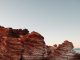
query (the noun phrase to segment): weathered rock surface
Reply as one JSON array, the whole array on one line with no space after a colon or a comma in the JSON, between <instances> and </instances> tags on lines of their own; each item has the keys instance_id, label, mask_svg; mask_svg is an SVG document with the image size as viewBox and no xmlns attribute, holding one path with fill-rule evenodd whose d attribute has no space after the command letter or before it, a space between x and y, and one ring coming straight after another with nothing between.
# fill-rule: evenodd
<instances>
[{"instance_id":1,"label":"weathered rock surface","mask_svg":"<svg viewBox=\"0 0 80 60\"><path fill-rule=\"evenodd\" d=\"M8 28L0 27L0 60L24 60L22 59L27 60L42 60L46 54L45 47L46 49L46 45L44 41L44 37L39 34L40 33L34 32L28 33L30 32L26 29L21 30L23 29L16 29Z\"/></svg>"},{"instance_id":2,"label":"weathered rock surface","mask_svg":"<svg viewBox=\"0 0 80 60\"><path fill-rule=\"evenodd\" d=\"M73 49L73 44L71 42L67 41L67 40L63 42L63 43L58 46L56 44L53 46L48 46L45 44L44 37L40 34L36 32L32 31L34 32L28 33L30 32L26 29L17 29L7 28L0 26L0 60L61 60L59 59L64 60L66 60L61 58L63 56L67 56L65 55Z\"/></svg>"},{"instance_id":3,"label":"weathered rock surface","mask_svg":"<svg viewBox=\"0 0 80 60\"><path fill-rule=\"evenodd\" d=\"M71 53L72 48L73 50L73 46L72 42L70 42L66 40L61 44L60 43L58 47L57 45L52 46L48 46L48 54L49 52L48 56L49 60L66 60L67 59L67 55L70 51Z\"/></svg>"},{"instance_id":4,"label":"weathered rock surface","mask_svg":"<svg viewBox=\"0 0 80 60\"><path fill-rule=\"evenodd\" d=\"M23 42L24 46L24 51L23 56L25 60L42 60L45 54L45 46L46 46L44 41L44 37L39 34L40 33L34 32L30 32L32 33L28 34L27 39L26 37L24 44Z\"/></svg>"}]
</instances>

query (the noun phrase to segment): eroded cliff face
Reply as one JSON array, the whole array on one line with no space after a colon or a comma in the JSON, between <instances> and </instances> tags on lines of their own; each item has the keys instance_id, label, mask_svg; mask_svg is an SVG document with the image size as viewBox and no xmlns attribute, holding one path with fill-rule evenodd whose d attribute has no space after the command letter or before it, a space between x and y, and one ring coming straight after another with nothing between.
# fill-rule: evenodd
<instances>
[{"instance_id":1,"label":"eroded cliff face","mask_svg":"<svg viewBox=\"0 0 80 60\"><path fill-rule=\"evenodd\" d=\"M52 46L48 46L45 44L44 37L40 34L34 31L30 33L29 32L27 29L17 29L7 28L0 26L0 60L53 60L57 57L59 57L63 55L67 55L65 54L73 49L73 44L72 43L68 41L64 41L63 43L58 46L56 45Z\"/></svg>"},{"instance_id":2,"label":"eroded cliff face","mask_svg":"<svg viewBox=\"0 0 80 60\"><path fill-rule=\"evenodd\" d=\"M61 44L60 44L57 46L58 45L48 46L48 50L47 48L48 52L48 56L49 60L66 60L67 58L67 54L72 52L73 46L72 42L70 42L67 40L66 40Z\"/></svg>"},{"instance_id":3,"label":"eroded cliff face","mask_svg":"<svg viewBox=\"0 0 80 60\"><path fill-rule=\"evenodd\" d=\"M24 60L22 59L27 60L41 60L45 57L44 56L46 53L45 49L46 45L44 41L44 37L39 34L40 33L34 32L28 33L30 32L26 29L21 30L23 29L16 29L8 28L0 27L0 60L21 60L19 59Z\"/></svg>"},{"instance_id":4,"label":"eroded cliff face","mask_svg":"<svg viewBox=\"0 0 80 60\"><path fill-rule=\"evenodd\" d=\"M46 46L44 41L44 37L39 34L40 33L34 32L30 32L32 33L28 34L27 38L26 38L24 43L23 41L24 47L24 51L23 56L25 60L42 60L43 59L45 54L46 54L45 50L45 46Z\"/></svg>"}]
</instances>

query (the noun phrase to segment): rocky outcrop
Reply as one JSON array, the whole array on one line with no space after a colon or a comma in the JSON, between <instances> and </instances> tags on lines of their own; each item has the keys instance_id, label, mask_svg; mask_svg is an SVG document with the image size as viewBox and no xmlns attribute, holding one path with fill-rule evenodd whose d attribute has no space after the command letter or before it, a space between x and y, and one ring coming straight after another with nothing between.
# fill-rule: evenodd
<instances>
[{"instance_id":1,"label":"rocky outcrop","mask_svg":"<svg viewBox=\"0 0 80 60\"><path fill-rule=\"evenodd\" d=\"M40 33L34 32L30 32L32 33L28 34L27 39L26 37L24 44L23 42L24 46L24 51L23 56L25 60L42 60L43 59L46 52L45 53L45 48L46 46L44 41L44 37L39 34Z\"/></svg>"},{"instance_id":2,"label":"rocky outcrop","mask_svg":"<svg viewBox=\"0 0 80 60\"><path fill-rule=\"evenodd\" d=\"M73 49L73 44L71 42L67 41L67 40L63 42L63 43L58 46L56 44L52 46L48 46L45 44L44 37L40 34L34 31L30 33L29 32L27 29L17 29L7 28L0 26L0 60L61 60L59 59L64 60L66 60L61 58L63 56L67 56L65 55Z\"/></svg>"},{"instance_id":3,"label":"rocky outcrop","mask_svg":"<svg viewBox=\"0 0 80 60\"><path fill-rule=\"evenodd\" d=\"M58 47L57 45L52 46L48 46L48 56L49 60L66 60L67 58L67 54L71 52L73 48L73 46L72 42L70 42L66 40L61 44L60 43Z\"/></svg>"},{"instance_id":4,"label":"rocky outcrop","mask_svg":"<svg viewBox=\"0 0 80 60\"><path fill-rule=\"evenodd\" d=\"M60 51L60 55L64 55L68 52L72 50L74 48L72 42L70 42L67 40L66 40L61 44L59 44L59 45L56 50L56 51Z\"/></svg>"},{"instance_id":5,"label":"rocky outcrop","mask_svg":"<svg viewBox=\"0 0 80 60\"><path fill-rule=\"evenodd\" d=\"M38 33L33 31L34 32L28 33L30 32L26 29L21 30L23 29L16 29L8 28L0 27L0 60L24 60L22 59L27 60L41 60L46 56L46 52L45 48L46 50L46 45L44 41L44 37L42 36Z\"/></svg>"}]
</instances>

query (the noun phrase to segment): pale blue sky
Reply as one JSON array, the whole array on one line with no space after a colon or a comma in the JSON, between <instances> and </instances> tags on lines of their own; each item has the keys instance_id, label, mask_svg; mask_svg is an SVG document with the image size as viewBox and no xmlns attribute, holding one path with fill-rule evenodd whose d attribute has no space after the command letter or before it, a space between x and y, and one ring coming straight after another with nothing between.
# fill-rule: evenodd
<instances>
[{"instance_id":1,"label":"pale blue sky","mask_svg":"<svg viewBox=\"0 0 80 60\"><path fill-rule=\"evenodd\" d=\"M68 40L72 42L73 42L75 47L80 47L80 0L0 0L0 25L8 27L19 28L26 28L30 30L30 32L32 31L36 31L42 34L45 38L46 44L50 45L62 43L63 41L67 39Z\"/></svg>"}]
</instances>

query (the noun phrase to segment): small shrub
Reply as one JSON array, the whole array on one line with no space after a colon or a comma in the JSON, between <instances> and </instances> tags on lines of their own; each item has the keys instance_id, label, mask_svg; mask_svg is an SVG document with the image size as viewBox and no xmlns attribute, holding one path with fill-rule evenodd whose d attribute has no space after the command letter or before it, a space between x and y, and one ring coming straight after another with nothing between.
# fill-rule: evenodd
<instances>
[{"instance_id":1,"label":"small shrub","mask_svg":"<svg viewBox=\"0 0 80 60\"><path fill-rule=\"evenodd\" d=\"M16 30L10 29L9 30L8 35L9 37L13 37L18 38L19 36L20 35L16 32L14 31Z\"/></svg>"}]
</instances>

